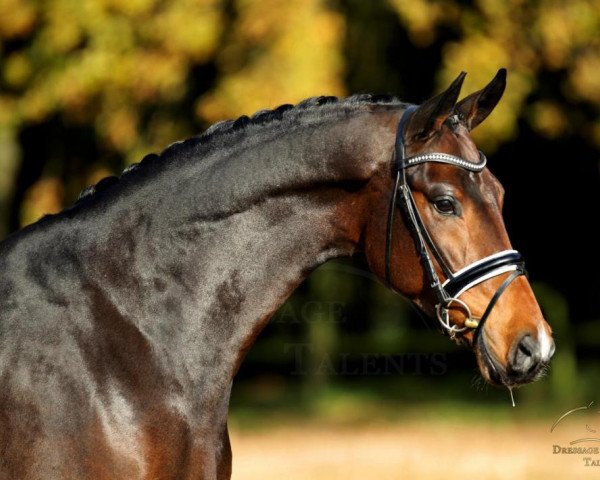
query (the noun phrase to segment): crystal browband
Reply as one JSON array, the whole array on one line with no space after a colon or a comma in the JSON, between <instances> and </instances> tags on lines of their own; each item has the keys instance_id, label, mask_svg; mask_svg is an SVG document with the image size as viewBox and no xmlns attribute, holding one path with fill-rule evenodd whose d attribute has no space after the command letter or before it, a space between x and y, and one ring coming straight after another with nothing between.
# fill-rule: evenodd
<instances>
[{"instance_id":1,"label":"crystal browband","mask_svg":"<svg viewBox=\"0 0 600 480\"><path fill-rule=\"evenodd\" d=\"M397 168L402 169L414 166L422 163L431 162L445 163L455 165L470 171L479 172L485 168L487 161L487 159L483 152L479 151L480 160L479 163L475 163L467 161L459 157L453 155L442 153L429 153L417 155L406 158L397 158Z\"/></svg>"}]
</instances>

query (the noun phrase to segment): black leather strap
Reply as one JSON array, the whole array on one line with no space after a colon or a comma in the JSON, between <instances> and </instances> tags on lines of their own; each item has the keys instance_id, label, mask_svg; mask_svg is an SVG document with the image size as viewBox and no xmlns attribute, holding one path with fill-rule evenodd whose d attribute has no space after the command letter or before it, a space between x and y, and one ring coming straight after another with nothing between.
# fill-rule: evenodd
<instances>
[{"instance_id":1,"label":"black leather strap","mask_svg":"<svg viewBox=\"0 0 600 480\"><path fill-rule=\"evenodd\" d=\"M418 107L415 105L408 105L403 113L397 128L395 146L395 160L397 165L405 159L406 155L405 147L404 134L405 126L410 116ZM403 170L397 166L396 169L399 170Z\"/></svg>"},{"instance_id":2,"label":"black leather strap","mask_svg":"<svg viewBox=\"0 0 600 480\"><path fill-rule=\"evenodd\" d=\"M523 267L514 271L507 277L496 291L492 297L479 321L474 333L473 340L473 345L475 345L480 334L490 314L500 297L512 282L517 278L522 275L527 275Z\"/></svg>"},{"instance_id":3,"label":"black leather strap","mask_svg":"<svg viewBox=\"0 0 600 480\"><path fill-rule=\"evenodd\" d=\"M414 222L420 235L424 240L427 246L437 261L444 275L448 278L453 278L453 273L440 251L438 249L430 235L428 230L425 226L421 217L418 213L418 209L411 190L408 186L404 189L407 193L406 197L406 202L410 204L415 213L414 218Z\"/></svg>"},{"instance_id":4,"label":"black leather strap","mask_svg":"<svg viewBox=\"0 0 600 480\"><path fill-rule=\"evenodd\" d=\"M403 169L397 168L397 160L405 157L404 132L404 127L410 115L418 106L410 105L405 110L402 115L397 128L396 134L394 154L394 169L395 179L394 186L388 210L386 241L385 272L386 285L393 289L391 282L391 262L393 239L393 232L394 216L397 198L397 195L401 180L405 180L405 173Z\"/></svg>"},{"instance_id":5,"label":"black leather strap","mask_svg":"<svg viewBox=\"0 0 600 480\"><path fill-rule=\"evenodd\" d=\"M454 297L460 293L466 286L475 281L496 270L506 266L513 266L524 269L524 260L521 254L515 251L511 251L503 255L486 261L481 263L477 263L471 267L456 275L451 275L448 281L444 283L444 287L450 296Z\"/></svg>"},{"instance_id":6,"label":"black leather strap","mask_svg":"<svg viewBox=\"0 0 600 480\"><path fill-rule=\"evenodd\" d=\"M391 262L394 224L394 214L400 178L401 173L397 170L396 177L388 211L386 239L385 266L385 278L387 287L393 289L391 281Z\"/></svg>"}]
</instances>

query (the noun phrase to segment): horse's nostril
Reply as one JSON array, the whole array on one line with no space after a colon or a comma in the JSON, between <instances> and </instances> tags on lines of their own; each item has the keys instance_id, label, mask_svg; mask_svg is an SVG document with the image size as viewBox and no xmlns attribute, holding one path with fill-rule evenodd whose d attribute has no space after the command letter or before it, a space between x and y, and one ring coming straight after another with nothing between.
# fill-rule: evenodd
<instances>
[{"instance_id":1,"label":"horse's nostril","mask_svg":"<svg viewBox=\"0 0 600 480\"><path fill-rule=\"evenodd\" d=\"M522 353L527 356L531 356L532 354L532 353L529 347L522 341L521 343L520 341L518 348L520 351Z\"/></svg>"},{"instance_id":2,"label":"horse's nostril","mask_svg":"<svg viewBox=\"0 0 600 480\"><path fill-rule=\"evenodd\" d=\"M520 374L528 373L534 369L539 365L541 357L540 354L540 344L529 335L525 335L519 342L515 350L510 367L513 372Z\"/></svg>"}]
</instances>

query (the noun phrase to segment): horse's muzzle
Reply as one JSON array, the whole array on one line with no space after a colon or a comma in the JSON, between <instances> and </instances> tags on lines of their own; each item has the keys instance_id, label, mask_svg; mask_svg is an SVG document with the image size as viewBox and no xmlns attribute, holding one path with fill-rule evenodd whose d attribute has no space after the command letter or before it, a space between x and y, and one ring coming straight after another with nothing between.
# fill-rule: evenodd
<instances>
[{"instance_id":1,"label":"horse's muzzle","mask_svg":"<svg viewBox=\"0 0 600 480\"><path fill-rule=\"evenodd\" d=\"M491 352L486 343L485 334L479 336L477 343L478 352L489 381L495 385L516 386L532 382L538 379L548 365L555 351L554 341L550 338L544 339L537 339L529 334L525 334L514 343L509 352L508 361L505 367Z\"/></svg>"}]
</instances>

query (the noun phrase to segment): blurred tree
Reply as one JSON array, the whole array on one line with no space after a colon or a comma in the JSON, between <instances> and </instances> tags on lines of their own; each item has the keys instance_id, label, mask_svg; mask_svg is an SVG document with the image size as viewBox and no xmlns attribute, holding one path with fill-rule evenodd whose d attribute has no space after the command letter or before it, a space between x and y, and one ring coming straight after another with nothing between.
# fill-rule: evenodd
<instances>
[{"instance_id":1,"label":"blurred tree","mask_svg":"<svg viewBox=\"0 0 600 480\"><path fill-rule=\"evenodd\" d=\"M42 175L76 178L75 191L94 174L95 163L107 163L113 169L119 168L121 163L137 160L149 150L161 149L170 142L195 130L194 116L185 114L185 108L179 109L200 80L194 78L195 68L209 63L216 51L226 20L223 2L216 0L179 0L175 2L95 0L78 1L68 0L0 0L0 137L5 139L0 170L17 172L13 195L11 230L18 226L20 208L28 190ZM30 203L22 219L27 222L37 218L42 211ZM73 156L71 142L79 142L91 131L81 155ZM23 144L20 166L16 168L19 158L14 147L18 142ZM61 207L61 198L44 206ZM75 192L67 188L67 198L72 199ZM0 198L6 210L7 198ZM49 196L38 192L37 199ZM38 190L50 184L41 183ZM64 166L70 167L66 176Z\"/></svg>"},{"instance_id":2,"label":"blurred tree","mask_svg":"<svg viewBox=\"0 0 600 480\"><path fill-rule=\"evenodd\" d=\"M58 113L69 122L92 124L101 140L117 151L127 156L136 153L136 148L148 141L143 135L147 129L158 134L164 130L151 124L144 126L142 118L152 104L170 104L184 98L192 65L205 62L215 53L223 26L223 6L218 0L182 0L164 3L153 0L139 0L124 2L109 0L90 0L81 2L70 0L34 1L3 0L0 4L0 33L2 40L2 94L0 98L0 121L3 127L21 128L24 124L39 123ZM172 136L157 139L162 142L172 140Z\"/></svg>"},{"instance_id":3,"label":"blurred tree","mask_svg":"<svg viewBox=\"0 0 600 480\"><path fill-rule=\"evenodd\" d=\"M522 117L540 134L549 138L556 138L572 130L583 130L593 137L596 147L600 146L600 82L597 75L600 70L600 3L594 0L542 0L535 2L520 0L476 0L467 3L457 0L389 0L415 44L425 46L434 42L440 33L445 34L450 27L459 37L455 40L445 41L441 67L438 73L439 86L448 84L461 69L469 72L463 90L472 92L487 83L499 67L507 67L510 73L509 86L499 106L486 124L485 135L478 138L481 144L488 149L514 138L517 133L517 121ZM547 82L551 78L556 78L556 88L548 88L555 82Z\"/></svg>"},{"instance_id":4,"label":"blurred tree","mask_svg":"<svg viewBox=\"0 0 600 480\"><path fill-rule=\"evenodd\" d=\"M159 151L174 140L197 133L201 125L322 93L340 94L344 91L341 80L342 62L339 45L343 29L343 18L326 6L325 0L265 1L178 0L173 2L100 0L0 0L0 146L2 150L0 171L16 179L16 185L4 184L0 201L4 211L12 193L11 230L38 217L50 206L61 208L62 198L56 197L53 202L28 203L26 215L20 212L27 190L43 176L52 175L75 184L65 189L65 198L71 201L83 182L97 177L97 171L118 170L125 163L136 161L150 151ZM72 156L72 132L84 138L86 129L91 132L87 146L88 156ZM40 194L39 190L51 184L42 182L33 198L48 198L53 193ZM23 146L19 160L18 144ZM62 166L69 165L68 175ZM47 138L49 143L35 141ZM47 133L61 131L57 136Z\"/></svg>"},{"instance_id":5,"label":"blurred tree","mask_svg":"<svg viewBox=\"0 0 600 480\"><path fill-rule=\"evenodd\" d=\"M330 2L323 0L235 0L237 16L231 31L220 48L217 57L219 80L215 88L199 99L196 109L200 118L212 121L251 113L264 108L272 108L284 103L294 103L307 97L324 94L339 95L345 92L342 80L343 64L340 47L344 24L343 17L326 5Z\"/></svg>"}]
</instances>

